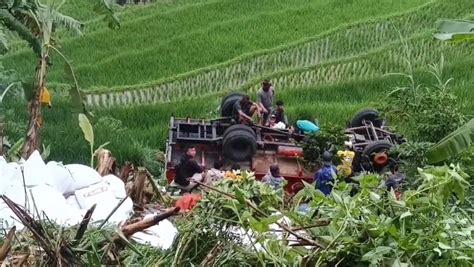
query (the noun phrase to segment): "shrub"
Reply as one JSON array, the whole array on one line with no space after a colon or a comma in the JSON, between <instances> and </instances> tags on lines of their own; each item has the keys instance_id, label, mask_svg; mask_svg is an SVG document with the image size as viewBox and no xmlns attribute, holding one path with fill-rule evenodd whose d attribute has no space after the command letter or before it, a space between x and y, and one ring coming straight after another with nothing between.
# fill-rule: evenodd
<instances>
[{"instance_id":1,"label":"shrub","mask_svg":"<svg viewBox=\"0 0 474 267\"><path fill-rule=\"evenodd\" d=\"M384 117L389 120L394 128L408 137L409 139L420 142L430 142L435 143L451 132L455 130L463 124L466 120L462 111L464 106L450 88L449 84L453 79L443 80L443 72L444 58L442 56L439 64L433 64L428 67L432 70L428 72L435 78L435 83L428 86L416 83L416 78L413 74L413 69L409 59L407 62L409 72L405 74L399 74L408 80L407 84L396 88L389 93L386 98L380 105ZM409 50L407 56L410 59Z\"/></svg>"}]
</instances>

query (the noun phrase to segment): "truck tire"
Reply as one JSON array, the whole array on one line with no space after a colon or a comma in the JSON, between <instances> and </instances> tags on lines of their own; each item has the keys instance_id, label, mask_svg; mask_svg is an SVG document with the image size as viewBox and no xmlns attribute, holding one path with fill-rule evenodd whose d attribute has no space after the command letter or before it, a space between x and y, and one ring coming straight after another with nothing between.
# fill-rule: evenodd
<instances>
[{"instance_id":1,"label":"truck tire","mask_svg":"<svg viewBox=\"0 0 474 267\"><path fill-rule=\"evenodd\" d=\"M223 139L225 139L227 134L228 134L235 131L239 130L248 132L248 133L253 135L256 139L256 134L254 130L250 127L246 125L242 124L235 124L233 125L232 125L226 129L223 135Z\"/></svg>"},{"instance_id":2,"label":"truck tire","mask_svg":"<svg viewBox=\"0 0 474 267\"><path fill-rule=\"evenodd\" d=\"M372 167L373 167L374 171L380 172L386 165L381 165L377 166L373 161L374 161L372 154L381 152L385 150L388 151L393 145L389 142L385 140L380 140L371 143L366 146L363 151L361 157L361 162L360 162L365 169Z\"/></svg>"},{"instance_id":3,"label":"truck tire","mask_svg":"<svg viewBox=\"0 0 474 267\"><path fill-rule=\"evenodd\" d=\"M255 132L250 132L246 129L240 129L246 127L251 129L250 127L242 125L238 125L242 128L238 128L230 129L233 131L228 131L224 134L222 150L225 157L235 161L241 161L248 160L255 155L257 146Z\"/></svg>"},{"instance_id":4,"label":"truck tire","mask_svg":"<svg viewBox=\"0 0 474 267\"><path fill-rule=\"evenodd\" d=\"M380 128L383 124L383 120L379 118L379 112L375 109L369 108L358 111L358 112L354 115L349 125L349 127L357 127L364 126L363 123L364 119L366 121L371 121L375 127Z\"/></svg>"},{"instance_id":5,"label":"truck tire","mask_svg":"<svg viewBox=\"0 0 474 267\"><path fill-rule=\"evenodd\" d=\"M236 92L237 93L231 93L226 96L222 99L221 106L220 105L221 116L226 117L231 117L232 115L233 107L235 103L235 102L240 100L244 94Z\"/></svg>"}]
</instances>

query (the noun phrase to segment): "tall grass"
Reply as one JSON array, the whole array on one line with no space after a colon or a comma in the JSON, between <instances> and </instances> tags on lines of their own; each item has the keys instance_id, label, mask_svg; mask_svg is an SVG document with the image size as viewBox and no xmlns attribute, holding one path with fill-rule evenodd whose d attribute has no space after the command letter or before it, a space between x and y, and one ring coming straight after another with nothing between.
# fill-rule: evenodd
<instances>
[{"instance_id":1,"label":"tall grass","mask_svg":"<svg viewBox=\"0 0 474 267\"><path fill-rule=\"evenodd\" d=\"M278 72L267 76L273 80L273 82L282 88L294 88L337 83L353 80L361 80L369 78L374 78L388 73L404 71L405 65L405 56L403 55L404 47L398 42L380 48L375 52L321 65L315 67L291 69L282 72ZM429 40L426 35L422 35L407 40L407 45L411 52L414 68L422 67L434 62L434 59L439 58L443 53L450 63L454 63L465 58L473 55L474 48L474 44L465 44L454 47L450 45L433 40ZM253 91L257 91L260 86L260 78L250 82L242 88L249 88Z\"/></svg>"},{"instance_id":2,"label":"tall grass","mask_svg":"<svg viewBox=\"0 0 474 267\"><path fill-rule=\"evenodd\" d=\"M167 0L163 1L155 1L146 5L129 5L121 6L117 5L113 6L115 13L122 23L138 23L151 16L156 16L157 13L170 12L174 9L193 8L195 5L212 0L174 0L170 1ZM99 0L93 0L77 1L67 0L63 6L61 12L80 20L85 26L82 30L83 34L88 34L92 32L103 30L106 26L102 16L98 16L92 9ZM18 40L14 38L9 45L9 51L12 53L20 50L24 51L28 49L28 45L26 42ZM60 30L59 34L63 39L66 38L75 37L76 36L67 31Z\"/></svg>"},{"instance_id":3,"label":"tall grass","mask_svg":"<svg viewBox=\"0 0 474 267\"><path fill-rule=\"evenodd\" d=\"M101 86L128 85L156 80L228 60L245 53L261 49L265 49L317 34L341 24L381 15L413 7L426 2L428 0L403 0L383 2L376 0L343 1L323 0L319 1L301 0L282 1L270 0L255 1L251 0L221 0L202 3L191 8L180 8L150 16L124 24L119 31L105 29L93 32L83 37L64 40L63 45L64 52L74 63L81 85L86 88L94 85ZM7 56L5 60L8 67L15 67L22 75L31 75L34 64L32 54L25 49ZM49 81L64 83L62 63L57 59L51 69Z\"/></svg>"}]
</instances>

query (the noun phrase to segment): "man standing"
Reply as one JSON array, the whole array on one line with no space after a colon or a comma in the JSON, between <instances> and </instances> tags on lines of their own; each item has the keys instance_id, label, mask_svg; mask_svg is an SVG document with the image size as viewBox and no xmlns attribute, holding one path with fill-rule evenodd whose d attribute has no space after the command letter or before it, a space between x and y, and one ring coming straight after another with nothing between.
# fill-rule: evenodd
<instances>
[{"instance_id":1,"label":"man standing","mask_svg":"<svg viewBox=\"0 0 474 267\"><path fill-rule=\"evenodd\" d=\"M322 156L323 166L315 175L316 184L316 188L326 195L328 195L331 193L335 180L337 177L337 170L335 166L333 165L332 161L332 157L333 157L331 153L325 150Z\"/></svg>"},{"instance_id":2,"label":"man standing","mask_svg":"<svg viewBox=\"0 0 474 267\"><path fill-rule=\"evenodd\" d=\"M196 151L195 147L191 146L186 148L184 153L180 160L180 163L175 167L176 173L174 181L181 189L186 191L190 191L197 186L196 181L200 183L203 179L202 174L202 169L194 159L196 155Z\"/></svg>"},{"instance_id":3,"label":"man standing","mask_svg":"<svg viewBox=\"0 0 474 267\"><path fill-rule=\"evenodd\" d=\"M263 114L263 123L266 123L272 110L274 100L275 96L275 92L270 80L264 80L262 83L262 87L257 93L257 105L262 112Z\"/></svg>"}]
</instances>

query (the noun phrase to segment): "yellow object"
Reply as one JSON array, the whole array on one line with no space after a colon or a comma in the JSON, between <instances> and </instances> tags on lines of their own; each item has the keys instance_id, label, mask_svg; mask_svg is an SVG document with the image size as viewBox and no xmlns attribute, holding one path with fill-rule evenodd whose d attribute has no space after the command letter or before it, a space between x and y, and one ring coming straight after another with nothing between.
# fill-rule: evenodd
<instances>
[{"instance_id":1,"label":"yellow object","mask_svg":"<svg viewBox=\"0 0 474 267\"><path fill-rule=\"evenodd\" d=\"M242 179L242 177L240 171L239 171L231 170L233 171L228 171L226 172L224 178L225 176L225 179L236 181L241 181Z\"/></svg>"},{"instance_id":2,"label":"yellow object","mask_svg":"<svg viewBox=\"0 0 474 267\"><path fill-rule=\"evenodd\" d=\"M51 101L51 97L49 92L46 87L43 87L40 93L40 103L42 104L46 104L50 109L52 106Z\"/></svg>"},{"instance_id":3,"label":"yellow object","mask_svg":"<svg viewBox=\"0 0 474 267\"><path fill-rule=\"evenodd\" d=\"M337 152L337 156L341 158L342 161L340 165L337 166L338 173L346 177L350 176L352 173L352 166L353 160L355 156L355 152L348 150L340 150Z\"/></svg>"}]
</instances>

